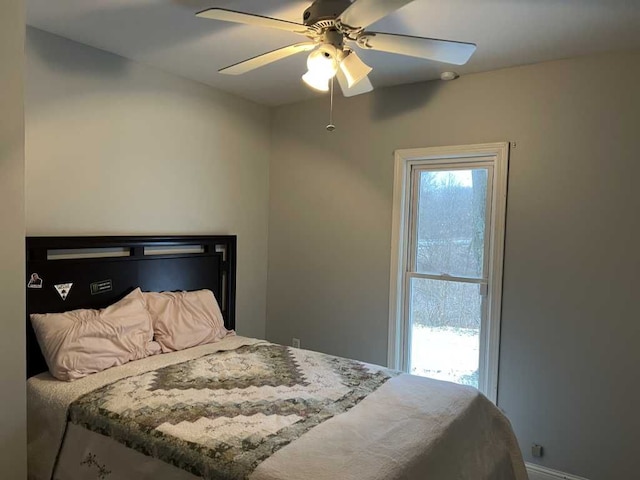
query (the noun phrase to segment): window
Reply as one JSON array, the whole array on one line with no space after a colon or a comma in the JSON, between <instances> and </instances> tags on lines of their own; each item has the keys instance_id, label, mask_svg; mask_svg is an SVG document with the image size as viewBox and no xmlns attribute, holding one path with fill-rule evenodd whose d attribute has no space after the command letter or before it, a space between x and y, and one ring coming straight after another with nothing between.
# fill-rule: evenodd
<instances>
[{"instance_id":1,"label":"window","mask_svg":"<svg viewBox=\"0 0 640 480\"><path fill-rule=\"evenodd\" d=\"M389 366L411 373L475 386L495 402L497 393L498 355L508 154L508 144L499 144L402 150L396 151L389 338Z\"/></svg>"}]
</instances>

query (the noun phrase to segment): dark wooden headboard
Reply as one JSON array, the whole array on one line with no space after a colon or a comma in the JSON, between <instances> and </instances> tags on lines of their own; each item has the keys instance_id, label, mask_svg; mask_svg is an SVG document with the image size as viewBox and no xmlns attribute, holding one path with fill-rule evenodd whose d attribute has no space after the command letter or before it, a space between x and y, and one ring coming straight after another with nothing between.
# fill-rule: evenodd
<instances>
[{"instance_id":1,"label":"dark wooden headboard","mask_svg":"<svg viewBox=\"0 0 640 480\"><path fill-rule=\"evenodd\" d=\"M144 291L168 291L210 289L220 304L226 328L235 329L236 236L108 236L104 237L26 237L27 298L27 377L46 371L47 367L34 334L29 317L30 313L55 313L82 308L103 308L121 299L138 286ZM62 285L71 283L67 292Z\"/></svg>"}]
</instances>

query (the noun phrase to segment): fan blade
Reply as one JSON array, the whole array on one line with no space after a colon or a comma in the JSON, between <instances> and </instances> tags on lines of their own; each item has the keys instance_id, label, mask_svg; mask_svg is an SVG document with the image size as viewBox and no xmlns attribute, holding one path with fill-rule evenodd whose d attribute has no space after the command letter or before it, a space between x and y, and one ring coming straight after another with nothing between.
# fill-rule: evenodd
<instances>
[{"instance_id":1,"label":"fan blade","mask_svg":"<svg viewBox=\"0 0 640 480\"><path fill-rule=\"evenodd\" d=\"M365 32L357 38L358 45L362 48L376 50L431 60L458 65L463 65L467 62L476 49L476 44L394 34L369 32Z\"/></svg>"},{"instance_id":2,"label":"fan blade","mask_svg":"<svg viewBox=\"0 0 640 480\"><path fill-rule=\"evenodd\" d=\"M212 8L196 13L197 17L258 26L274 28L304 35L310 31L305 25L292 22L259 15L245 13L219 8Z\"/></svg>"},{"instance_id":3,"label":"fan blade","mask_svg":"<svg viewBox=\"0 0 640 480\"><path fill-rule=\"evenodd\" d=\"M369 80L368 76L364 76L359 82L351 87L349 87L347 78L343 72L343 71L339 69L336 75L338 82L345 97L350 97L362 94L367 93L373 90L373 86Z\"/></svg>"},{"instance_id":4,"label":"fan blade","mask_svg":"<svg viewBox=\"0 0 640 480\"><path fill-rule=\"evenodd\" d=\"M301 52L312 50L318 45L312 42L303 42L278 49L253 57L249 59L224 68L219 70L219 73L235 75L242 74L271 63Z\"/></svg>"},{"instance_id":5,"label":"fan blade","mask_svg":"<svg viewBox=\"0 0 640 480\"><path fill-rule=\"evenodd\" d=\"M374 23L378 20L401 8L405 5L412 2L414 0L355 0L338 18L339 23L352 30L361 30Z\"/></svg>"},{"instance_id":6,"label":"fan blade","mask_svg":"<svg viewBox=\"0 0 640 480\"><path fill-rule=\"evenodd\" d=\"M351 88L363 79L371 72L372 68L363 62L355 52L351 51L340 63L340 68L344 74L348 82L348 87Z\"/></svg>"}]
</instances>

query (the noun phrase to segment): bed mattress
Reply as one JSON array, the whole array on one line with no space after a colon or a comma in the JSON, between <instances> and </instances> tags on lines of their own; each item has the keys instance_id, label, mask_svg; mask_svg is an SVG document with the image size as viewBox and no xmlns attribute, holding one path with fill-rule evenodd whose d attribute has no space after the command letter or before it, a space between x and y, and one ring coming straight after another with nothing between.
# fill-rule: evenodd
<instances>
[{"instance_id":1,"label":"bed mattress","mask_svg":"<svg viewBox=\"0 0 640 480\"><path fill-rule=\"evenodd\" d=\"M213 344L143 359L68 383L53 379L49 374L41 374L28 380L29 477L33 479L191 479L195 478L268 480L309 479L444 479L527 479L525 468L509 422L493 404L473 388L408 375L369 364L233 335Z\"/></svg>"}]
</instances>

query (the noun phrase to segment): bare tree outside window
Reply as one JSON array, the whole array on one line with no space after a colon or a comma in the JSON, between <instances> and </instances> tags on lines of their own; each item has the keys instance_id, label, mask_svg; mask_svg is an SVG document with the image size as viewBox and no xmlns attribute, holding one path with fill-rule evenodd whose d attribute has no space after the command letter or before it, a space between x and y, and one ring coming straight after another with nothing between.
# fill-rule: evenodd
<instances>
[{"instance_id":1,"label":"bare tree outside window","mask_svg":"<svg viewBox=\"0 0 640 480\"><path fill-rule=\"evenodd\" d=\"M488 171L483 168L446 171L424 171L420 173L417 223L416 272L442 277L437 279L413 278L411 284L412 354L411 366L412 373L478 386L479 340L482 307L478 284L446 280L447 276L478 279L483 275L486 202Z\"/></svg>"}]
</instances>

